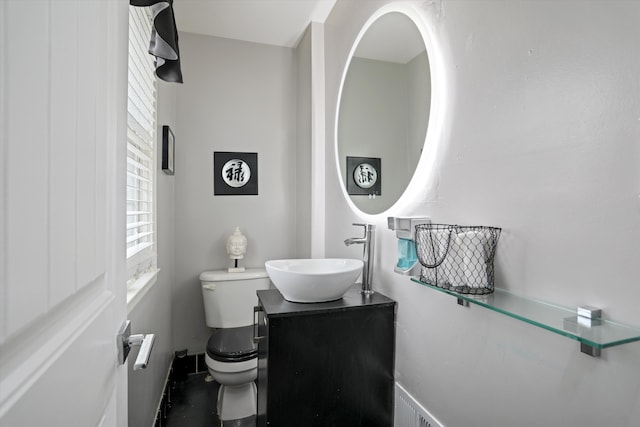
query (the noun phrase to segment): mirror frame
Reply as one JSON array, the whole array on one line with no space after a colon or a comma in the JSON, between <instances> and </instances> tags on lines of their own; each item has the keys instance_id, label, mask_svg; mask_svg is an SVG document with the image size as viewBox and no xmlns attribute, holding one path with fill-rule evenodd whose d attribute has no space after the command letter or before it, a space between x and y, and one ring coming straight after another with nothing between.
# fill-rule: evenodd
<instances>
[{"instance_id":1,"label":"mirror frame","mask_svg":"<svg viewBox=\"0 0 640 427\"><path fill-rule=\"evenodd\" d=\"M447 87L446 76L443 69L444 63L440 50L434 40L430 24L424 11L411 4L403 3L392 3L384 6L375 11L367 20L359 31L353 43L346 61L339 86L334 124L334 140L335 168L338 175L341 192L353 212L368 220L373 220L378 217L386 217L403 211L415 200L420 200L419 192L435 185L435 165L443 127L443 119L446 115L444 88ZM395 12L401 13L410 19L419 31L426 49L431 77L431 88L430 109L425 139L421 156L405 190L389 208L379 213L368 213L359 209L351 199L347 191L345 179L342 175L340 164L338 126L340 118L340 109L344 85L352 60L361 40L369 29L378 19L387 14ZM424 178L418 183L417 175ZM426 186L424 180L428 181Z\"/></svg>"}]
</instances>

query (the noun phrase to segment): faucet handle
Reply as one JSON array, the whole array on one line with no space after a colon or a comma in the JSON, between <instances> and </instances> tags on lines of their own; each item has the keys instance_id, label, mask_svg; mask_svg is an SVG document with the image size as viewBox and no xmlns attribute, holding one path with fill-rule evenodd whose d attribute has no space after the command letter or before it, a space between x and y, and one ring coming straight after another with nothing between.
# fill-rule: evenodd
<instances>
[{"instance_id":1,"label":"faucet handle","mask_svg":"<svg viewBox=\"0 0 640 427\"><path fill-rule=\"evenodd\" d=\"M352 225L357 226L362 226L366 229L364 230L374 230L376 226L374 224L356 223L352 223Z\"/></svg>"}]
</instances>

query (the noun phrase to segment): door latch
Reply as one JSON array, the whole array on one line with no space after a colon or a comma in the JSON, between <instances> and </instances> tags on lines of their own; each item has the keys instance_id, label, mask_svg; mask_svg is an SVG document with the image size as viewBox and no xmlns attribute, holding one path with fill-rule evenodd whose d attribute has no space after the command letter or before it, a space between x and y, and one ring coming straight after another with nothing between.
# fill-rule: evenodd
<instances>
[{"instance_id":1,"label":"door latch","mask_svg":"<svg viewBox=\"0 0 640 427\"><path fill-rule=\"evenodd\" d=\"M131 335L131 324L130 320L126 320L122 325L117 335L118 357L119 364L124 364L132 347L141 346L133 368L135 370L145 369L147 367L155 338L155 334L139 334Z\"/></svg>"}]
</instances>

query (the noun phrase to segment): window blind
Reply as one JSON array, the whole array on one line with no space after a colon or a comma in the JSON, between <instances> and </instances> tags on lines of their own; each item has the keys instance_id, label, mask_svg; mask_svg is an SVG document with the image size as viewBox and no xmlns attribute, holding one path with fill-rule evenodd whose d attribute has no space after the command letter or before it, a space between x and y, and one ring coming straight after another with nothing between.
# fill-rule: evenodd
<instances>
[{"instance_id":1,"label":"window blind","mask_svg":"<svg viewBox=\"0 0 640 427\"><path fill-rule=\"evenodd\" d=\"M129 7L129 45L128 102L127 161L127 223L126 230L128 283L132 283L143 274L156 267L155 227L155 203L154 196L156 120L156 84L153 60L146 50L151 31L151 19L148 8Z\"/></svg>"}]
</instances>

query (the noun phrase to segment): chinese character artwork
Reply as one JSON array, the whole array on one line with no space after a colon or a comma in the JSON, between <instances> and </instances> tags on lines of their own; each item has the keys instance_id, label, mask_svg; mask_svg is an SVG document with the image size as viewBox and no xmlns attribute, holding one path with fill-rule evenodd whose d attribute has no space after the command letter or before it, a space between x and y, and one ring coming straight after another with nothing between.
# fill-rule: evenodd
<instances>
[{"instance_id":1,"label":"chinese character artwork","mask_svg":"<svg viewBox=\"0 0 640 427\"><path fill-rule=\"evenodd\" d=\"M347 172L346 181L347 193L350 195L377 196L381 196L381 159L370 157L355 157L347 156Z\"/></svg>"},{"instance_id":2,"label":"chinese character artwork","mask_svg":"<svg viewBox=\"0 0 640 427\"><path fill-rule=\"evenodd\" d=\"M256 153L214 152L214 195L257 195L257 169L258 165Z\"/></svg>"}]
</instances>

